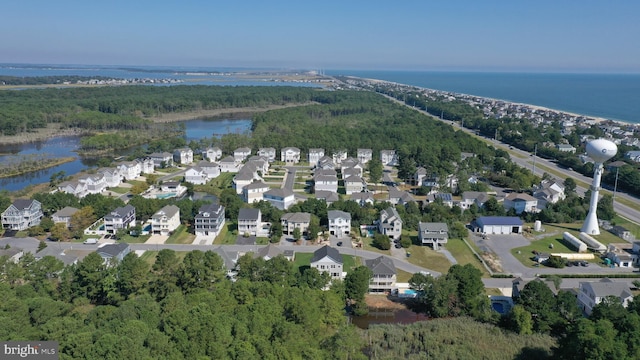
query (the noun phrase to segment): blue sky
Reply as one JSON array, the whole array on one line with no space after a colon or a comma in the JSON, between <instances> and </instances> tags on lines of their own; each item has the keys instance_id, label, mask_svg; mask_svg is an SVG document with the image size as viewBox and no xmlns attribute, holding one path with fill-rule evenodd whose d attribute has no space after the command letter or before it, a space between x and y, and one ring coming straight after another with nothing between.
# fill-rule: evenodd
<instances>
[{"instance_id":1,"label":"blue sky","mask_svg":"<svg viewBox=\"0 0 640 360\"><path fill-rule=\"evenodd\" d=\"M606 2L593 0L481 1L418 1L334 0L313 1L191 1L139 0L119 1L24 0L8 2L2 6L2 20L0 24L0 63L94 64L111 65L207 66L348 69L462 70L471 71L640 72L640 1L624 0Z\"/></svg>"}]
</instances>

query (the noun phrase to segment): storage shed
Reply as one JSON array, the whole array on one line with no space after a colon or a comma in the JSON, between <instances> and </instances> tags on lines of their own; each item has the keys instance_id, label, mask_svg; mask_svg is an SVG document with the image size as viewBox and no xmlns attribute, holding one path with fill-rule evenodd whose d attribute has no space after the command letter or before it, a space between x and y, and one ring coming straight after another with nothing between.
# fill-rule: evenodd
<instances>
[{"instance_id":1,"label":"storage shed","mask_svg":"<svg viewBox=\"0 0 640 360\"><path fill-rule=\"evenodd\" d=\"M523 222L519 217L495 216L484 216L477 218L474 222L474 231L486 234L521 234L523 230Z\"/></svg>"}]
</instances>

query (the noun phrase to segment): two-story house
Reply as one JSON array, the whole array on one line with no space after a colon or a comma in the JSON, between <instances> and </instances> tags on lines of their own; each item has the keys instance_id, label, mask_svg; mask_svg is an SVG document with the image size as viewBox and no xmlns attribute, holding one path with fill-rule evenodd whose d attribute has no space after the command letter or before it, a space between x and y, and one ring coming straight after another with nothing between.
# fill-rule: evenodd
<instances>
[{"instance_id":1,"label":"two-story house","mask_svg":"<svg viewBox=\"0 0 640 360\"><path fill-rule=\"evenodd\" d=\"M344 178L344 183L346 195L350 195L354 193L358 193L362 192L365 188L366 186L366 182L362 178L358 176L353 175L345 179Z\"/></svg>"},{"instance_id":2,"label":"two-story house","mask_svg":"<svg viewBox=\"0 0 640 360\"><path fill-rule=\"evenodd\" d=\"M349 199L349 200L357 202L360 206L364 206L367 204L374 205L375 201L373 194L370 192L361 192L357 193L352 193Z\"/></svg>"},{"instance_id":3,"label":"two-story house","mask_svg":"<svg viewBox=\"0 0 640 360\"><path fill-rule=\"evenodd\" d=\"M325 156L325 152L324 149L318 148L310 148L308 154L308 161L311 167L313 167L317 166L321 158Z\"/></svg>"},{"instance_id":4,"label":"two-story house","mask_svg":"<svg viewBox=\"0 0 640 360\"><path fill-rule=\"evenodd\" d=\"M185 165L191 164L193 161L193 150L187 147L184 148L176 149L173 154L173 161L180 164Z\"/></svg>"},{"instance_id":5,"label":"two-story house","mask_svg":"<svg viewBox=\"0 0 640 360\"><path fill-rule=\"evenodd\" d=\"M155 169L155 165L153 161L150 157L147 157L143 158L139 158L134 161L140 165L141 173L144 174L150 174L154 173Z\"/></svg>"},{"instance_id":6,"label":"two-story house","mask_svg":"<svg viewBox=\"0 0 640 360\"><path fill-rule=\"evenodd\" d=\"M525 193L511 193L505 197L504 202L504 207L508 210L513 208L516 214L521 214L522 212L533 213L538 213L538 206L537 208L538 201L537 199Z\"/></svg>"},{"instance_id":7,"label":"two-story house","mask_svg":"<svg viewBox=\"0 0 640 360\"><path fill-rule=\"evenodd\" d=\"M247 185L243 186L242 191L242 195L243 201L250 204L253 203L258 202L264 199L264 195L269 189L268 185L262 181L255 181Z\"/></svg>"},{"instance_id":8,"label":"two-story house","mask_svg":"<svg viewBox=\"0 0 640 360\"><path fill-rule=\"evenodd\" d=\"M368 149L361 148L357 149L357 158L360 163L364 165L365 165L370 161L372 160L372 149Z\"/></svg>"},{"instance_id":9,"label":"two-story house","mask_svg":"<svg viewBox=\"0 0 640 360\"><path fill-rule=\"evenodd\" d=\"M263 194L263 199L272 204L276 208L281 210L285 210L295 203L295 196L293 191L285 188L278 189L271 189Z\"/></svg>"},{"instance_id":10,"label":"two-story house","mask_svg":"<svg viewBox=\"0 0 640 360\"><path fill-rule=\"evenodd\" d=\"M215 237L219 234L225 223L225 209L222 205L216 204L208 204L201 206L194 218L195 236Z\"/></svg>"},{"instance_id":11,"label":"two-story house","mask_svg":"<svg viewBox=\"0 0 640 360\"><path fill-rule=\"evenodd\" d=\"M114 234L120 229L125 229L135 225L136 215L135 208L131 205L125 205L127 206L117 208L112 211L108 214L104 216L104 225L106 233L110 234Z\"/></svg>"},{"instance_id":12,"label":"two-story house","mask_svg":"<svg viewBox=\"0 0 640 360\"><path fill-rule=\"evenodd\" d=\"M261 212L259 209L247 208L240 208L238 216L238 234L247 234L251 235L256 236L260 229L262 224L261 217Z\"/></svg>"},{"instance_id":13,"label":"two-story house","mask_svg":"<svg viewBox=\"0 0 640 360\"><path fill-rule=\"evenodd\" d=\"M351 227L351 214L343 211L337 210L329 210L328 213L328 221L329 233L337 237L342 237L350 235Z\"/></svg>"},{"instance_id":14,"label":"two-story house","mask_svg":"<svg viewBox=\"0 0 640 360\"><path fill-rule=\"evenodd\" d=\"M369 282L369 293L389 293L396 288L396 280L397 270L392 260L384 255L377 258L365 260L365 265L372 271L372 277Z\"/></svg>"},{"instance_id":15,"label":"two-story house","mask_svg":"<svg viewBox=\"0 0 640 360\"><path fill-rule=\"evenodd\" d=\"M350 157L344 160L340 163L340 168L344 178L348 177L344 175L345 174L347 170L352 170L348 173L351 175L356 175L362 177L364 170L364 168L362 164L357 159Z\"/></svg>"},{"instance_id":16,"label":"two-story house","mask_svg":"<svg viewBox=\"0 0 640 360\"><path fill-rule=\"evenodd\" d=\"M234 154L233 156L236 163L240 163L247 159L251 154L251 149L247 147L242 147L234 150Z\"/></svg>"},{"instance_id":17,"label":"two-story house","mask_svg":"<svg viewBox=\"0 0 640 360\"><path fill-rule=\"evenodd\" d=\"M105 190L107 186L105 178L103 174L87 174L79 177L78 182L84 183L86 187L86 194L97 194L101 193Z\"/></svg>"},{"instance_id":18,"label":"two-story house","mask_svg":"<svg viewBox=\"0 0 640 360\"><path fill-rule=\"evenodd\" d=\"M254 167L245 165L234 177L232 182L232 186L236 191L237 194L242 194L244 186L246 186L256 181L262 181L262 179L257 173L257 171L253 171Z\"/></svg>"},{"instance_id":19,"label":"two-story house","mask_svg":"<svg viewBox=\"0 0 640 360\"><path fill-rule=\"evenodd\" d=\"M39 225L43 214L40 202L36 200L24 199L17 199L6 209L1 213L2 225L4 229L14 230L18 230L18 231L27 229L33 226Z\"/></svg>"},{"instance_id":20,"label":"two-story house","mask_svg":"<svg viewBox=\"0 0 640 360\"><path fill-rule=\"evenodd\" d=\"M97 173L102 175L104 179L105 185L107 187L117 187L122 183L123 175L120 169L116 167L112 168L101 168L97 170Z\"/></svg>"},{"instance_id":21,"label":"two-story house","mask_svg":"<svg viewBox=\"0 0 640 360\"><path fill-rule=\"evenodd\" d=\"M396 166L399 164L397 155L395 150L381 150L380 153L380 158L383 164L383 165L390 166Z\"/></svg>"},{"instance_id":22,"label":"two-story house","mask_svg":"<svg viewBox=\"0 0 640 360\"><path fill-rule=\"evenodd\" d=\"M343 273L343 260L341 254L334 248L328 246L324 246L314 252L309 266L316 269L320 272L326 272L330 274L332 280L341 280L344 278Z\"/></svg>"},{"instance_id":23,"label":"two-story house","mask_svg":"<svg viewBox=\"0 0 640 360\"><path fill-rule=\"evenodd\" d=\"M123 178L128 181L133 180L139 177L142 172L142 167L141 162L135 161L129 161L125 162L121 162L116 165L120 172Z\"/></svg>"},{"instance_id":24,"label":"two-story house","mask_svg":"<svg viewBox=\"0 0 640 360\"><path fill-rule=\"evenodd\" d=\"M179 227L180 223L180 208L174 205L167 205L152 215L151 220L151 233L153 234L168 235Z\"/></svg>"},{"instance_id":25,"label":"two-story house","mask_svg":"<svg viewBox=\"0 0 640 360\"><path fill-rule=\"evenodd\" d=\"M333 163L338 165L342 163L342 161L347 159L348 155L348 152L345 150L335 150L332 155L332 159Z\"/></svg>"},{"instance_id":26,"label":"two-story house","mask_svg":"<svg viewBox=\"0 0 640 360\"><path fill-rule=\"evenodd\" d=\"M446 244L448 241L448 225L445 223L427 223L419 222L418 238L422 245L427 245L432 246L434 250L438 250L440 246Z\"/></svg>"},{"instance_id":27,"label":"two-story house","mask_svg":"<svg viewBox=\"0 0 640 360\"><path fill-rule=\"evenodd\" d=\"M103 258L103 260L105 263L112 266L119 262L121 262L124 258L131 250L128 244L124 243L118 243L116 244L107 244L100 247L95 251Z\"/></svg>"},{"instance_id":28,"label":"two-story house","mask_svg":"<svg viewBox=\"0 0 640 360\"><path fill-rule=\"evenodd\" d=\"M263 148L259 148L257 155L263 157L267 159L267 161L271 162L275 161L276 156L276 152L275 148L269 147L265 147Z\"/></svg>"},{"instance_id":29,"label":"two-story house","mask_svg":"<svg viewBox=\"0 0 640 360\"><path fill-rule=\"evenodd\" d=\"M333 175L325 175L319 174L314 176L314 190L317 194L318 191L328 191L332 192L337 193L338 189L338 180L337 176Z\"/></svg>"},{"instance_id":30,"label":"two-story house","mask_svg":"<svg viewBox=\"0 0 640 360\"><path fill-rule=\"evenodd\" d=\"M310 224L311 218L311 214L302 212L297 212L295 213L286 213L281 216L281 222L284 234L291 235L296 228L300 229L300 234L305 234L308 230Z\"/></svg>"},{"instance_id":31,"label":"two-story house","mask_svg":"<svg viewBox=\"0 0 640 360\"><path fill-rule=\"evenodd\" d=\"M286 147L282 149L281 150L281 161L290 164L297 164L300 160L300 149L295 147Z\"/></svg>"},{"instance_id":32,"label":"two-story house","mask_svg":"<svg viewBox=\"0 0 640 360\"><path fill-rule=\"evenodd\" d=\"M169 167L173 165L173 156L171 153L165 152L156 152L158 153L153 153L149 155L154 164L154 167L157 168Z\"/></svg>"},{"instance_id":33,"label":"two-story house","mask_svg":"<svg viewBox=\"0 0 640 360\"><path fill-rule=\"evenodd\" d=\"M208 160L208 161L215 162L218 160L222 157L222 150L218 147L210 147L206 149L202 152L203 158L204 158Z\"/></svg>"},{"instance_id":34,"label":"two-story house","mask_svg":"<svg viewBox=\"0 0 640 360\"><path fill-rule=\"evenodd\" d=\"M67 181L59 184L58 187L58 191L69 194L71 194L79 198L82 198L88 194L87 186L86 183L77 181Z\"/></svg>"},{"instance_id":35,"label":"two-story house","mask_svg":"<svg viewBox=\"0 0 640 360\"><path fill-rule=\"evenodd\" d=\"M235 161L234 157L230 156L227 156L219 161L218 163L221 172L237 172L239 168L238 163L239 165L239 163Z\"/></svg>"},{"instance_id":36,"label":"two-story house","mask_svg":"<svg viewBox=\"0 0 640 360\"><path fill-rule=\"evenodd\" d=\"M627 307L629 303L633 298L631 291L628 284L623 282L615 282L608 278L604 278L598 282L579 282L578 299L578 303L581 308L587 315L591 314L594 307L608 297L614 297L619 300L623 307Z\"/></svg>"},{"instance_id":37,"label":"two-story house","mask_svg":"<svg viewBox=\"0 0 640 360\"><path fill-rule=\"evenodd\" d=\"M378 222L378 229L381 234L386 235L393 240L400 239L402 232L402 226L403 222L398 213L394 207L390 207L381 211L380 212L380 216Z\"/></svg>"},{"instance_id":38,"label":"two-story house","mask_svg":"<svg viewBox=\"0 0 640 360\"><path fill-rule=\"evenodd\" d=\"M71 217L76 213L79 209L72 207L67 206L62 209L59 210L53 214L51 218L54 223L64 223L67 228L71 227L70 226Z\"/></svg>"},{"instance_id":39,"label":"two-story house","mask_svg":"<svg viewBox=\"0 0 640 360\"><path fill-rule=\"evenodd\" d=\"M327 156L322 156L319 160L316 166L316 168L327 170L336 168L336 165L333 159Z\"/></svg>"}]
</instances>

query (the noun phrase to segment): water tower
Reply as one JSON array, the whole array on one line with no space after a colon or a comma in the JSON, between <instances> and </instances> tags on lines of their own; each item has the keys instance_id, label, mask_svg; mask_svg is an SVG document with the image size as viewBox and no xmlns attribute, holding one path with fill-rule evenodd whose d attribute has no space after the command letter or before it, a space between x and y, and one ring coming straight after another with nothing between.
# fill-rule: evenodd
<instances>
[{"instance_id":1,"label":"water tower","mask_svg":"<svg viewBox=\"0 0 640 360\"><path fill-rule=\"evenodd\" d=\"M617 151L617 147L615 143L605 139L596 139L586 144L586 151L589 157L594 160L594 173L591 188L591 196L590 200L589 211L583 225L581 231L590 235L598 235L600 234L597 216L597 206L599 198L599 193L604 162L616 155Z\"/></svg>"}]
</instances>

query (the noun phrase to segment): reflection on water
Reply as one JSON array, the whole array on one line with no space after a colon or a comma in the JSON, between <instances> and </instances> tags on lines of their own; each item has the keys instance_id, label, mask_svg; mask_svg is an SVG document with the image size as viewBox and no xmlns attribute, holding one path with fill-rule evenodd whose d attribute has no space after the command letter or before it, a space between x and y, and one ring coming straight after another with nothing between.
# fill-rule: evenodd
<instances>
[{"instance_id":1,"label":"reflection on water","mask_svg":"<svg viewBox=\"0 0 640 360\"><path fill-rule=\"evenodd\" d=\"M370 325L379 324L410 324L419 321L430 320L426 315L417 313L407 309L391 311L383 311L371 309L368 315L364 316L351 316L350 319L353 324L362 329L368 329Z\"/></svg>"}]
</instances>

